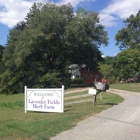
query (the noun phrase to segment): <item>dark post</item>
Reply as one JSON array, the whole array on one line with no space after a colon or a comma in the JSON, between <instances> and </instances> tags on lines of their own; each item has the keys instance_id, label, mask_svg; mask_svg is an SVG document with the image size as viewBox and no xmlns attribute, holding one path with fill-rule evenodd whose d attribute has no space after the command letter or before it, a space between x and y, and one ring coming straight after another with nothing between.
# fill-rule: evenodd
<instances>
[{"instance_id":1,"label":"dark post","mask_svg":"<svg viewBox=\"0 0 140 140\"><path fill-rule=\"evenodd\" d=\"M93 106L95 106L96 100L96 95L93 95Z\"/></svg>"}]
</instances>

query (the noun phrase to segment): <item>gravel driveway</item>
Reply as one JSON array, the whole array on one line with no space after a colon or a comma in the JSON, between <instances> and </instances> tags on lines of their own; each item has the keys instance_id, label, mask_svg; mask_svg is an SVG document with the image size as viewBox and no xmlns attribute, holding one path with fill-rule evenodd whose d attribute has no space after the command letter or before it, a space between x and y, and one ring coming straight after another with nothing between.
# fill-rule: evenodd
<instances>
[{"instance_id":1,"label":"gravel driveway","mask_svg":"<svg viewBox=\"0 0 140 140\"><path fill-rule=\"evenodd\" d=\"M140 93L131 92L111 89L106 92L109 92L117 94L118 94L124 98L124 102L123 102L118 105L116 105L98 114L78 123L78 125L72 129L61 133L55 137L54 137L50 140L140 140Z\"/></svg>"}]
</instances>

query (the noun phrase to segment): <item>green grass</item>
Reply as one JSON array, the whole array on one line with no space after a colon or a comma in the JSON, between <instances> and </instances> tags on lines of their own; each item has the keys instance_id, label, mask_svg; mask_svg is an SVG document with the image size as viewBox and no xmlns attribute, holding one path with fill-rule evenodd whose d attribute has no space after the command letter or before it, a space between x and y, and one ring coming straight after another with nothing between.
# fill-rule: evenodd
<instances>
[{"instance_id":1,"label":"green grass","mask_svg":"<svg viewBox=\"0 0 140 140\"><path fill-rule=\"evenodd\" d=\"M67 91L80 90L88 87L74 87L72 88L67 89L64 91L68 92ZM90 87L92 86L87 86Z\"/></svg>"},{"instance_id":2,"label":"green grass","mask_svg":"<svg viewBox=\"0 0 140 140\"><path fill-rule=\"evenodd\" d=\"M65 105L64 109L64 113L48 113L34 112L30 112L24 113L24 94L8 95L0 95L0 140L49 140L50 138L63 131L70 129L75 126L78 122L96 114L119 103L123 101L124 100L120 96L109 93L103 92L102 93L103 100L101 102L99 94L97 97L97 102L95 107L93 107L93 105L92 101L90 102L79 103L77 104ZM87 94L87 91L83 92L77 94ZM68 95L71 96L78 93L72 93ZM92 96L87 98L93 98L93 96ZM76 100L82 100L78 98L79 99L73 99ZM71 100L66 101L68 102L73 101Z\"/></svg>"},{"instance_id":3,"label":"green grass","mask_svg":"<svg viewBox=\"0 0 140 140\"><path fill-rule=\"evenodd\" d=\"M110 84L110 88L118 89L130 91L136 92L140 92L140 83L120 83L116 84Z\"/></svg>"},{"instance_id":4,"label":"green grass","mask_svg":"<svg viewBox=\"0 0 140 140\"><path fill-rule=\"evenodd\" d=\"M65 101L65 103L78 101L90 99L92 99L92 97L91 96L87 96L89 97L79 98L69 99Z\"/></svg>"},{"instance_id":5,"label":"green grass","mask_svg":"<svg viewBox=\"0 0 140 140\"><path fill-rule=\"evenodd\" d=\"M65 94L65 97L69 97L74 96L83 95L88 93L88 91L85 91L81 92L75 92L67 94Z\"/></svg>"}]
</instances>

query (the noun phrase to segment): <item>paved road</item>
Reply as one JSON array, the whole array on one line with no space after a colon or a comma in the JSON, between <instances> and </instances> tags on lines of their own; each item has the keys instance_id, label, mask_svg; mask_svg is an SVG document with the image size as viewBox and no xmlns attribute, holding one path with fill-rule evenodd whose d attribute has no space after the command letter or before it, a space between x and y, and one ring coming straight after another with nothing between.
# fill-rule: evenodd
<instances>
[{"instance_id":1,"label":"paved road","mask_svg":"<svg viewBox=\"0 0 140 140\"><path fill-rule=\"evenodd\" d=\"M140 93L139 93L117 90L110 89L109 92L110 92L121 95L125 100L123 103L121 103L98 114L78 123L78 125L72 129L61 133L55 137L54 137L50 140L140 140Z\"/></svg>"}]
</instances>

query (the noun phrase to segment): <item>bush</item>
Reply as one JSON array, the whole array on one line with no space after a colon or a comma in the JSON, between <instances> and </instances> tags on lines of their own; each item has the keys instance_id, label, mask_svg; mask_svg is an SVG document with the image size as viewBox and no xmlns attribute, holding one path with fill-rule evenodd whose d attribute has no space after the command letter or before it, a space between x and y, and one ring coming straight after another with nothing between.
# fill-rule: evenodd
<instances>
[{"instance_id":1,"label":"bush","mask_svg":"<svg viewBox=\"0 0 140 140\"><path fill-rule=\"evenodd\" d=\"M83 82L82 78L76 78L71 80L71 84L82 84Z\"/></svg>"}]
</instances>

